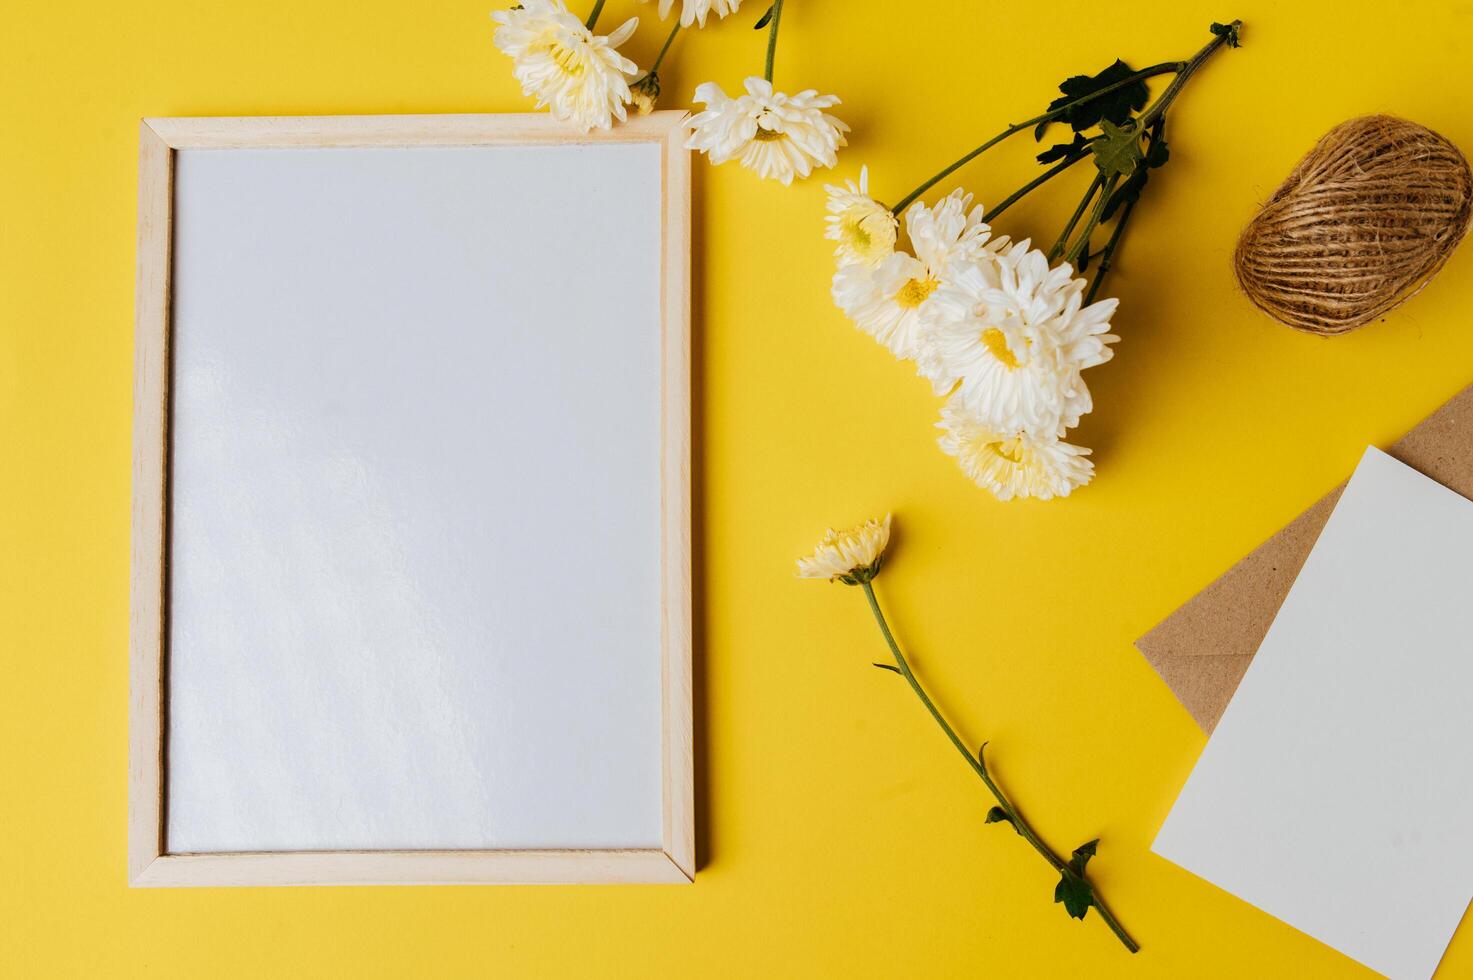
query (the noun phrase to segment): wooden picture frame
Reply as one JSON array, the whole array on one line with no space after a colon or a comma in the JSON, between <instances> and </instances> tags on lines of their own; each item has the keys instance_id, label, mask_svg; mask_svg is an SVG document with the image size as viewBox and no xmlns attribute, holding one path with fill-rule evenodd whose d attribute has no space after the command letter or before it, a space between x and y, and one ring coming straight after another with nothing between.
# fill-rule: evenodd
<instances>
[{"instance_id":1,"label":"wooden picture frame","mask_svg":"<svg viewBox=\"0 0 1473 980\"><path fill-rule=\"evenodd\" d=\"M691 882L695 872L693 797L690 454L690 165L678 110L631 118L610 130L577 135L545 114L144 119L140 131L138 247L134 386L128 879L133 886ZM175 151L210 148L449 147L650 141L663 147L661 293L662 326L660 463L663 845L646 849L183 852L170 851L167 836L171 418L171 291Z\"/></svg>"}]
</instances>

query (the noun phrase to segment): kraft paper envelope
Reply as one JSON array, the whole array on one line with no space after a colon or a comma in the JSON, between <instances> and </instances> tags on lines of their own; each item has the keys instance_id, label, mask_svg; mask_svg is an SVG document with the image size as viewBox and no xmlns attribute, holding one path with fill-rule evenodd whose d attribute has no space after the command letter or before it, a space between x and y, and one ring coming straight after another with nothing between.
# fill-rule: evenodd
<instances>
[{"instance_id":1,"label":"kraft paper envelope","mask_svg":"<svg viewBox=\"0 0 1473 980\"><path fill-rule=\"evenodd\" d=\"M1466 601L1473 574L1473 502L1375 448L1366 450L1154 842L1151 851L1393 980L1430 980L1473 896L1473 849L1466 846L1473 815L1473 665L1466 637L1473 633L1473 604Z\"/></svg>"},{"instance_id":2,"label":"kraft paper envelope","mask_svg":"<svg viewBox=\"0 0 1473 980\"><path fill-rule=\"evenodd\" d=\"M1135 642L1137 647L1204 731L1212 733L1345 487L1343 483ZM1470 385L1387 450L1388 454L1464 497L1473 498L1473 389Z\"/></svg>"}]
</instances>

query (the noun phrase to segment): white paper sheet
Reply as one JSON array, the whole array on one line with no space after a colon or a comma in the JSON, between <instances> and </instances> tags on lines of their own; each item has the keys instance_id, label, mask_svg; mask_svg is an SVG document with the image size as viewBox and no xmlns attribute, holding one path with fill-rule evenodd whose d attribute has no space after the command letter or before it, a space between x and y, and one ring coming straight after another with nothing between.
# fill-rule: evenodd
<instances>
[{"instance_id":1,"label":"white paper sheet","mask_svg":"<svg viewBox=\"0 0 1473 980\"><path fill-rule=\"evenodd\" d=\"M1394 980L1431 977L1473 894L1473 525L1473 504L1374 448L1368 449L1153 846L1154 851Z\"/></svg>"},{"instance_id":2,"label":"white paper sheet","mask_svg":"<svg viewBox=\"0 0 1473 980\"><path fill-rule=\"evenodd\" d=\"M662 834L660 471L661 148L653 144L179 151L176 178L173 437L166 837L171 851L597 847L659 847Z\"/></svg>"}]
</instances>

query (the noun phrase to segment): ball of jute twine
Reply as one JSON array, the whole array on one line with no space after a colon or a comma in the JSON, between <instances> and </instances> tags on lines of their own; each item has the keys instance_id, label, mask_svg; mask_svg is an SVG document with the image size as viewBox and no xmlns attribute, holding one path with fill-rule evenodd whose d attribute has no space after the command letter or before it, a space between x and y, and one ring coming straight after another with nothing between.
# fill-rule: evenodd
<instances>
[{"instance_id":1,"label":"ball of jute twine","mask_svg":"<svg viewBox=\"0 0 1473 980\"><path fill-rule=\"evenodd\" d=\"M1440 270L1466 232L1473 209L1473 176L1463 155L1441 135L1407 120L1380 115L1351 119L1328 132L1284 181L1245 229L1235 251L1234 266L1240 286L1252 302L1275 319L1297 329L1321 335L1341 334L1381 316L1419 291Z\"/></svg>"}]
</instances>

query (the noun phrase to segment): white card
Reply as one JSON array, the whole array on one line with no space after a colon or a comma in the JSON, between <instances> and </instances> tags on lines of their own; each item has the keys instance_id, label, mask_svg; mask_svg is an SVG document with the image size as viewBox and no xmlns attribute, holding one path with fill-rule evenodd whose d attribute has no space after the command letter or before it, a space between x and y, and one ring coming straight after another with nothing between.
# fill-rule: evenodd
<instances>
[{"instance_id":1,"label":"white card","mask_svg":"<svg viewBox=\"0 0 1473 980\"><path fill-rule=\"evenodd\" d=\"M1153 845L1153 851L1387 976L1399 980L1431 977L1473 894L1473 504L1374 448L1368 449Z\"/></svg>"}]
</instances>

